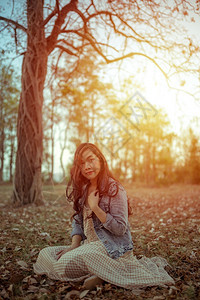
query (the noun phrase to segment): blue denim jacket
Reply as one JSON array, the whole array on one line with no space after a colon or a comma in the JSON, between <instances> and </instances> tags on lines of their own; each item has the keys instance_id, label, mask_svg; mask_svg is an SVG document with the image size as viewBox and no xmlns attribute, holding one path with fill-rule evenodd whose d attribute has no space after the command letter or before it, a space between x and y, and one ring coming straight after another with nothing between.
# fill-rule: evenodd
<instances>
[{"instance_id":1,"label":"blue denim jacket","mask_svg":"<svg viewBox=\"0 0 200 300\"><path fill-rule=\"evenodd\" d=\"M111 258L116 259L121 256L128 251L133 249L133 244L131 235L130 230L130 226L128 220L128 208L127 197L126 192L122 185L118 184L118 193L114 197L110 197L105 195L100 198L99 205L100 208L107 213L106 222L102 223L94 213L93 216L93 222L95 231L98 237L104 245L108 253ZM83 216L82 211L74 218L72 224L72 231L71 236L76 235L81 235L84 241L86 237L84 233L83 222ZM112 183L109 188L111 195L116 188L116 184L115 179L109 178L109 182ZM85 190L83 196L79 201L80 206L83 208L84 203L87 193L87 186L85 186Z\"/></svg>"}]
</instances>

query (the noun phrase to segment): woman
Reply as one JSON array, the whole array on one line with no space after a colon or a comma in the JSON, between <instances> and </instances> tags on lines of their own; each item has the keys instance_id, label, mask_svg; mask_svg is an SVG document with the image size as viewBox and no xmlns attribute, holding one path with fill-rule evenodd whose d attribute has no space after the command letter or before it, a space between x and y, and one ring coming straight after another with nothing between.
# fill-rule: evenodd
<instances>
[{"instance_id":1,"label":"woman","mask_svg":"<svg viewBox=\"0 0 200 300\"><path fill-rule=\"evenodd\" d=\"M109 170L105 157L95 145L90 143L84 143L79 145L75 153L74 158L73 165L71 169L71 177L67 187L66 193L68 200L72 200L75 213L73 216L72 227L72 241L71 246L62 246L48 247L41 250L34 268L35 273L40 274L46 274L51 278L66 281L81 281L85 279L84 286L87 289L91 289L97 284L105 281L122 287L131 289L136 292L138 289L149 286L173 284L173 280L164 269L167 264L166 260L159 257L155 257L151 259L144 257L139 260L133 255L133 245L128 218L128 202L126 192L122 185L115 179Z\"/></svg>"}]
</instances>

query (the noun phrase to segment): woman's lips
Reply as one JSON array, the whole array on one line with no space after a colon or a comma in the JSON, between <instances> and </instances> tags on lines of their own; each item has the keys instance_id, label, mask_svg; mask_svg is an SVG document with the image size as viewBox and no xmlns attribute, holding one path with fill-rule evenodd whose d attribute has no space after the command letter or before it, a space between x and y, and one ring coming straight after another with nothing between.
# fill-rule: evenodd
<instances>
[{"instance_id":1,"label":"woman's lips","mask_svg":"<svg viewBox=\"0 0 200 300\"><path fill-rule=\"evenodd\" d=\"M93 173L93 171L89 171L91 172L86 172L86 175L89 175Z\"/></svg>"}]
</instances>

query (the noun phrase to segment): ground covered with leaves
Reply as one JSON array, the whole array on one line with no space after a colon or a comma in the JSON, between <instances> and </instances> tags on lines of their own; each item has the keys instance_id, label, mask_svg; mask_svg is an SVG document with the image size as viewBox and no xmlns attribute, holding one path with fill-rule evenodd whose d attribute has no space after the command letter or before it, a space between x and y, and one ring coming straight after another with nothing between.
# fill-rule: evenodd
<instances>
[{"instance_id":1,"label":"ground covered with leaves","mask_svg":"<svg viewBox=\"0 0 200 300\"><path fill-rule=\"evenodd\" d=\"M174 185L167 187L157 188L131 187L126 185L127 193L132 199L133 214L130 219L134 244L134 254L139 258L144 255L150 257L159 255L167 259L170 265L168 271L175 281L174 286L164 288L158 287L148 287L139 295L133 295L131 291L106 283L91 291L84 290L81 284L73 284L50 280L44 275L39 277L33 273L33 265L40 250L45 246L62 245L70 244L71 223L70 219L72 208L66 201L64 196L65 186L44 186L45 205L37 207L33 205L20 208L13 208L10 199L12 186L0 186L1 225L0 272L0 299L119 299L152 299L156 300L169 299L200 299L200 186L194 185Z\"/></svg>"}]
</instances>

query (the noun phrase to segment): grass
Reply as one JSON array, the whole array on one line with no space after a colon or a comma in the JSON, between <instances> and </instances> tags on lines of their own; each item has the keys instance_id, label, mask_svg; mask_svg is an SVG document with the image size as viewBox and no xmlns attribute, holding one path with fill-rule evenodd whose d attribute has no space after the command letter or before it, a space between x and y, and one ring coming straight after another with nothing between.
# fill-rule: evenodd
<instances>
[{"instance_id":1,"label":"grass","mask_svg":"<svg viewBox=\"0 0 200 300\"><path fill-rule=\"evenodd\" d=\"M155 287L146 288L140 295L134 296L131 291L107 283L93 291L87 293L83 299L178 299L200 299L200 237L200 185L173 185L168 187L155 188L126 186L127 193L132 199L133 214L130 218L135 255L139 258L143 255L150 257L159 255L167 259L171 266L168 270L170 274L175 280L175 286L167 288ZM40 250L45 246L70 244L71 223L70 218L72 211L71 205L66 202L64 194L65 190L65 185L53 186L44 186L43 190L45 201L45 206L28 205L22 208L13 208L10 199L12 187L8 185L0 185L0 194L1 242L0 255L0 299L67 299L71 294L71 299L79 299L83 296L82 284L77 285L64 282L53 281L44 276L38 276L33 273L33 265Z\"/></svg>"}]
</instances>

